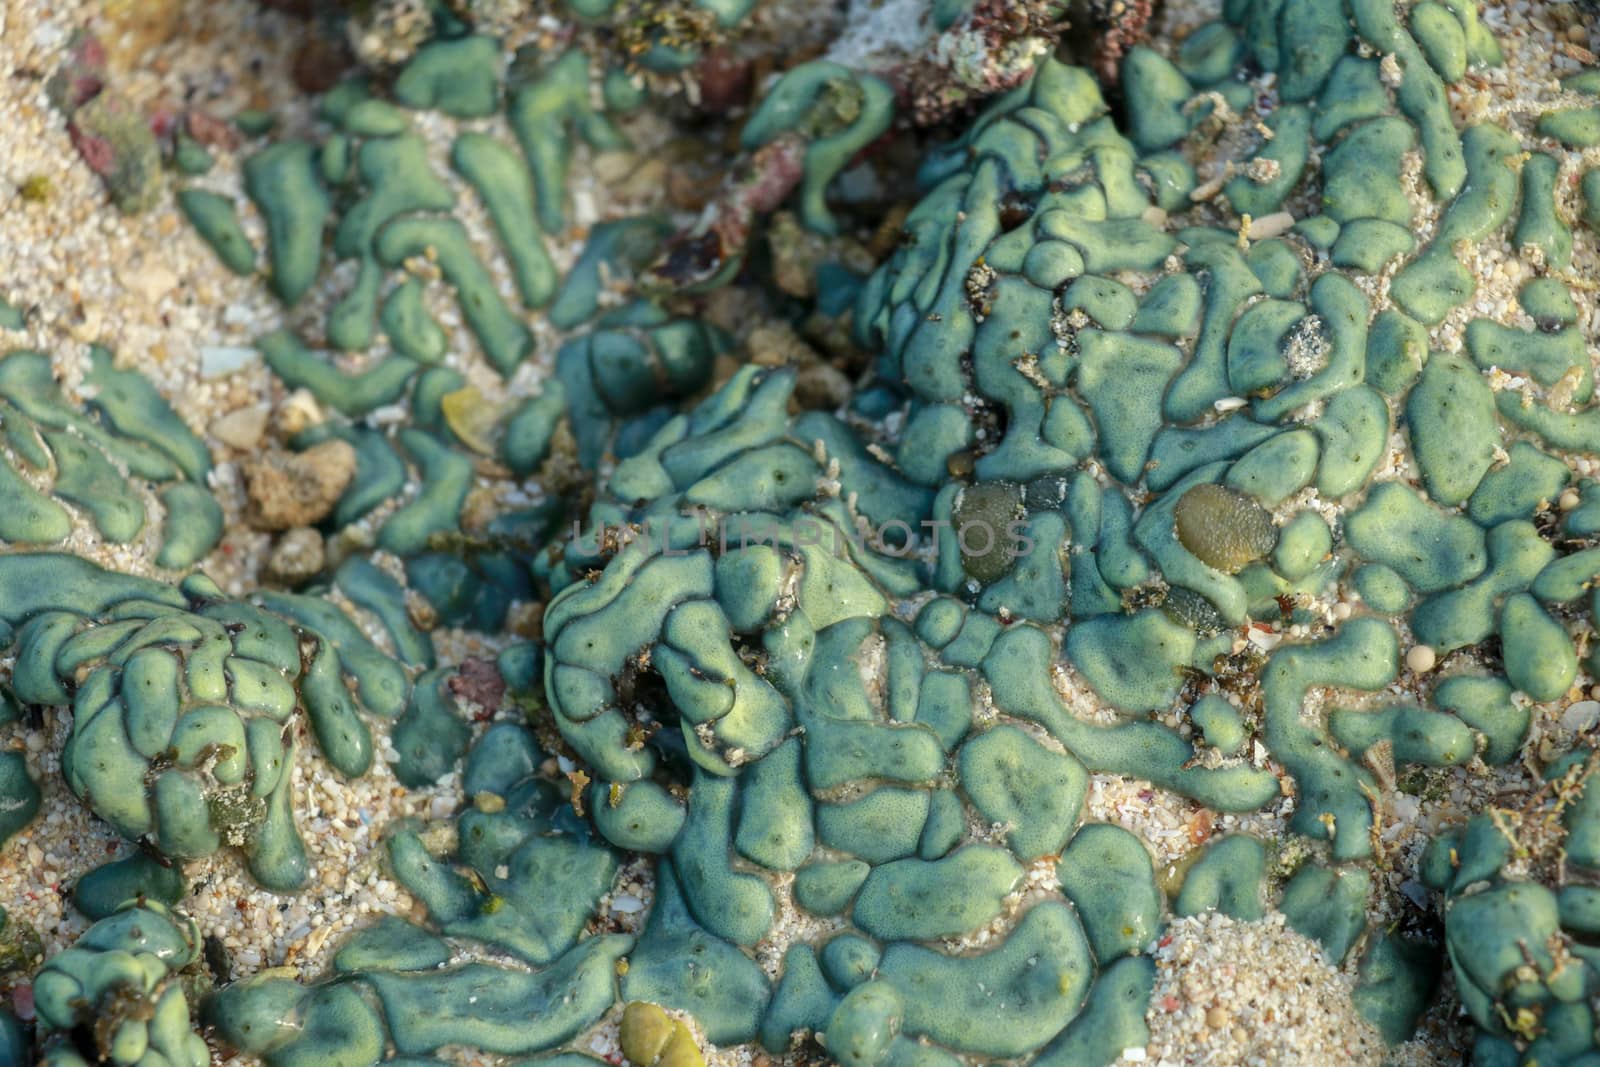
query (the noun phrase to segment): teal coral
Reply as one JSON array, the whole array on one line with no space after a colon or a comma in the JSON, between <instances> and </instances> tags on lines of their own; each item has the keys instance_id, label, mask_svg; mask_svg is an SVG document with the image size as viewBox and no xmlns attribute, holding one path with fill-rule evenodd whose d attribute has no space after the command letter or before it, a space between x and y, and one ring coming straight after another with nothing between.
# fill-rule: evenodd
<instances>
[{"instance_id":1,"label":"teal coral","mask_svg":"<svg viewBox=\"0 0 1600 1067\"><path fill-rule=\"evenodd\" d=\"M210 1062L210 1051L192 1025L183 972L199 959L199 934L193 924L157 904L129 906L97 922L70 948L52 957L34 978L33 989L38 1018L47 1037L42 1062L53 1067L83 1067L98 1061L126 1065L162 1063L198 1067Z\"/></svg>"},{"instance_id":2,"label":"teal coral","mask_svg":"<svg viewBox=\"0 0 1600 1067\"><path fill-rule=\"evenodd\" d=\"M118 369L109 350L92 347L89 372L83 379L92 398L86 411L70 402L57 384L49 358L40 352L12 351L0 361L0 421L10 455L0 465L0 481L14 503L0 522L0 536L16 544L42 546L62 543L73 529L72 516L56 498L83 510L105 541L128 544L155 527L140 484L162 487L160 498L167 517L157 561L161 567L182 570L204 558L222 537L222 514L205 483L212 464L208 451L154 388L136 372ZM54 477L48 492L38 488L32 479L41 475Z\"/></svg>"},{"instance_id":3,"label":"teal coral","mask_svg":"<svg viewBox=\"0 0 1600 1067\"><path fill-rule=\"evenodd\" d=\"M147 837L168 856L197 858L230 844L245 849L253 875L263 884L288 891L305 881L308 861L293 818L290 796L299 709L304 708L321 749L340 774L365 774L373 759L370 729L355 708L391 718L404 709L411 683L401 667L381 654L335 607L311 612L287 594L265 598L270 610L227 598L204 575L191 575L179 587L104 572L76 556L20 553L0 558L0 582L8 591L5 618L22 661L11 677L17 698L31 705L72 707L72 728L60 761L67 784L93 811L130 840Z\"/></svg>"},{"instance_id":4,"label":"teal coral","mask_svg":"<svg viewBox=\"0 0 1600 1067\"><path fill-rule=\"evenodd\" d=\"M1438 986L1436 948L1368 911L1389 862L1382 805L1401 779L1516 760L1533 725L1588 678L1600 500L1572 469L1600 440L1590 366L1568 283L1574 236L1555 200L1566 154L1491 123L1458 130L1446 89L1500 54L1472 5L1232 0L1174 56L1138 46L1122 62L1122 127L1090 74L1050 58L924 162L901 240L874 274L841 286L873 376L843 412L801 411L793 368L717 367L732 339L666 300L613 303L601 290L644 264L665 226L651 216L598 226L565 281L543 241L566 232L565 181L576 143L619 145L581 50L517 56L502 79L493 40L446 34L396 74L391 102L351 84L324 98L322 142L279 141L245 163L246 190L266 220L271 286L292 307L324 273L324 231L355 277L317 338L281 331L259 340L269 367L340 413L292 443L349 442L358 467L329 528L362 524L399 571L355 554L310 592L231 600L198 575L177 586L103 576L67 555L0 557L0 615L15 632L19 699L75 711L62 771L74 791L119 831L180 860L239 843L266 886L289 890L306 876L288 794L298 708L334 771L359 776L376 757L369 717L392 719L400 782L426 786L466 757L453 827L404 826L386 839L387 864L427 916L362 927L317 984L260 974L209 997L205 1017L225 1043L277 1065L428 1057L459 1044L510 1056L566 1050L619 1008L780 1055L812 1034L840 1064L1103 1063L1142 1043L1165 923L1211 911L1255 923L1273 911L1357 975L1351 1003L1391 1045L1407 1041ZM1587 749L1552 764L1534 810L1486 812L1442 834L1420 862L1483 1065L1579 1060L1593 1051L1593 892L1550 873L1600 865ZM187 568L215 543L204 452L149 387L95 355L91 417L52 393L43 356L12 356L0 374L10 448L114 541L143 529L123 471L170 483L164 567ZM816 231L838 226L824 190L890 120L887 84L822 60L784 74L743 130L749 149L805 134L800 213ZM498 721L475 738L406 594L426 599L438 624L500 630L514 600L546 600L536 643L509 648L498 666L529 722ZM1086 804L1092 776L1127 776L1212 811L1252 816L1294 796L1284 841L1202 827L1192 854L1161 877L1146 844ZM533 313L569 331L540 394L501 404L467 381L427 296L441 277L490 371L510 380L534 351ZM1518 296L1533 330L1480 316L1467 250L1508 230L1538 270ZM1183 215L1223 114L1259 119L1204 226ZM168 901L183 882L128 860L79 882L80 908L116 924L119 893ZM485 118L504 105L518 149L475 129L452 142L453 180L433 171L411 112ZM256 264L229 202L187 189L183 208L232 271ZM534 505L481 523L469 501L488 463L550 488ZM635 932L613 933L602 914L623 870L638 861L654 878L649 916ZM485 207L514 284L499 288L452 210L468 189ZM1564 108L1538 120L1537 132L1570 148L1592 141L1592 109ZM698 53L646 18L643 66L683 70ZM46 544L59 505L12 470ZM44 972L91 985L101 973L71 949ZM1314 213L1261 240L1252 225L1294 201ZM790 908L828 927L772 950ZM177 1016L166 971L149 966L140 992ZM325 593L333 589L379 624L378 645ZM1249 92L1252 69L1273 72L1278 96ZM194 1051L164 1013L160 1041ZM0 799L32 788L19 762ZM90 932L82 950L112 952L112 934ZM1388 276L1386 308L1361 274ZM1461 350L1434 350L1450 321ZM697 8L729 25L745 10Z\"/></svg>"}]
</instances>

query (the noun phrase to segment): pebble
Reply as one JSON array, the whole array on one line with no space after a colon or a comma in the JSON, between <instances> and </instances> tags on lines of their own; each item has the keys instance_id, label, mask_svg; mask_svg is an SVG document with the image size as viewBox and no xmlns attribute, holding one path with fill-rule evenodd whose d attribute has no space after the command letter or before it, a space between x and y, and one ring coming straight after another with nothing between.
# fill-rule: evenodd
<instances>
[{"instance_id":1,"label":"pebble","mask_svg":"<svg viewBox=\"0 0 1600 1067\"><path fill-rule=\"evenodd\" d=\"M1584 700L1572 704L1562 713L1561 724L1564 729L1576 733L1584 732L1600 721L1600 701L1592 700Z\"/></svg>"},{"instance_id":2,"label":"pebble","mask_svg":"<svg viewBox=\"0 0 1600 1067\"><path fill-rule=\"evenodd\" d=\"M1561 511L1571 511L1577 508L1581 501L1579 493L1575 490L1571 489L1567 489L1559 496L1558 505Z\"/></svg>"},{"instance_id":3,"label":"pebble","mask_svg":"<svg viewBox=\"0 0 1600 1067\"><path fill-rule=\"evenodd\" d=\"M211 435L228 446L243 451L254 450L259 443L265 431L270 410L267 404L262 403L239 408L213 420L209 428Z\"/></svg>"},{"instance_id":4,"label":"pebble","mask_svg":"<svg viewBox=\"0 0 1600 1067\"><path fill-rule=\"evenodd\" d=\"M177 274L169 268L159 263L146 263L136 270L126 272L121 277L125 290L138 297L148 305L156 304L178 286L179 280Z\"/></svg>"},{"instance_id":5,"label":"pebble","mask_svg":"<svg viewBox=\"0 0 1600 1067\"><path fill-rule=\"evenodd\" d=\"M1249 227L1248 236L1250 240L1263 240L1278 236L1289 231L1297 221L1291 213L1285 211L1269 214L1257 219L1252 219Z\"/></svg>"},{"instance_id":6,"label":"pebble","mask_svg":"<svg viewBox=\"0 0 1600 1067\"><path fill-rule=\"evenodd\" d=\"M1406 666L1412 671L1418 673L1425 673L1432 670L1437 662L1437 656L1435 650L1427 645L1415 645L1406 652Z\"/></svg>"},{"instance_id":7,"label":"pebble","mask_svg":"<svg viewBox=\"0 0 1600 1067\"><path fill-rule=\"evenodd\" d=\"M1220 1005L1215 1005L1206 1012L1206 1024L1214 1030L1221 1030L1229 1025L1232 1018L1231 1013L1224 1007Z\"/></svg>"},{"instance_id":8,"label":"pebble","mask_svg":"<svg viewBox=\"0 0 1600 1067\"><path fill-rule=\"evenodd\" d=\"M273 450L248 463L245 469L250 505L248 519L255 528L266 530L279 530L312 525L327 516L354 477L357 455L351 444L331 438L299 454Z\"/></svg>"},{"instance_id":9,"label":"pebble","mask_svg":"<svg viewBox=\"0 0 1600 1067\"><path fill-rule=\"evenodd\" d=\"M275 422L277 431L285 438L290 438L307 428L321 423L324 417L319 404L309 390L301 388L291 393L277 409Z\"/></svg>"},{"instance_id":10,"label":"pebble","mask_svg":"<svg viewBox=\"0 0 1600 1067\"><path fill-rule=\"evenodd\" d=\"M200 377L205 380L212 380L230 375L242 369L259 363L260 357L258 350L248 346L209 345L200 347Z\"/></svg>"},{"instance_id":11,"label":"pebble","mask_svg":"<svg viewBox=\"0 0 1600 1067\"><path fill-rule=\"evenodd\" d=\"M301 526L288 530L278 542L268 560L268 570L278 579L292 585L304 582L319 574L324 568L326 557L324 542L321 533L307 526Z\"/></svg>"}]
</instances>

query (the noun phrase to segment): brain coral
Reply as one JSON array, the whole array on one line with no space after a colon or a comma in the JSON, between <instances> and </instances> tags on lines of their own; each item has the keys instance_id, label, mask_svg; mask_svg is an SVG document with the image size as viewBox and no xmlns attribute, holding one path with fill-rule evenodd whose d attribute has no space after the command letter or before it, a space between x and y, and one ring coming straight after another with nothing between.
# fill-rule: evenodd
<instances>
[{"instance_id":1,"label":"brain coral","mask_svg":"<svg viewBox=\"0 0 1600 1067\"><path fill-rule=\"evenodd\" d=\"M62 772L96 814L174 860L242 844L261 883L290 890L304 879L290 791L299 712L339 774L362 775L374 759L370 716L392 719L401 781L423 786L463 764L456 817L391 833L385 859L421 911L364 925L314 984L264 971L203 996L202 1018L221 1042L271 1063L426 1063L457 1045L574 1067L613 1023L630 1062L699 1063L703 1045L829 1056L851 1067L941 1067L974 1060L1099 1066L1150 1042L1149 1004L1166 921L1214 910L1250 922L1272 910L1357 975L1350 1002L1388 1046L1411 1040L1449 964L1481 1066L1595 1059L1590 752L1530 746L1599 673L1590 650L1600 568L1591 279L1600 219L1600 75L1587 71L1521 109L1461 122L1450 92L1505 58L1474 4L1364 0L1226 0L1220 19L1122 58L1116 115L1093 74L1050 55L922 161L899 241L868 276L832 271L820 293L876 362L840 410L800 411L793 367L717 366L734 340L661 293L617 300L610 283L649 262L669 228L653 216L596 225L563 280L545 240L563 232L574 146L618 144L626 78L590 80L587 53L521 51L502 74L498 42L448 19L383 88L351 81L322 97L318 140L280 139L248 155L242 186L264 220L269 285L292 308L331 270L350 279L310 338L287 328L259 339L269 366L340 413L293 442L348 441L358 468L329 525L368 531L407 579L354 553L327 579L379 625L377 643L330 597L267 591L236 601L196 574L175 585L97 573L66 554L0 555L17 699L75 711ZM0 374L14 451L113 540L141 528L75 484L122 485L79 452L116 434L144 444L172 499L163 566L179 570L209 550L203 456L150 388L97 355L93 418L64 405L25 354ZM111 912L34 980L47 1034L84 1026L83 1003L116 1002L100 1051L120 1063L182 1062L198 1049L175 975L193 962L195 943L154 903L113 912L122 878L152 901L164 893L155 866L106 874L83 895ZM786 73L744 130L747 147L802 137L801 217L829 230L828 183L889 124L890 87L875 76L823 60ZM459 719L407 593L428 601L436 623L499 631L514 600L545 599L536 640L504 644L496 665L524 711L477 734ZM1543 764L1521 805L1493 803L1409 853L1395 843L1396 809L1449 772L1514 783L1520 756ZM1091 786L1121 775L1206 812L1197 847L1170 864L1093 802ZM259 261L232 199L194 183L179 202L227 267L245 274ZM644 11L637 44L656 74L690 65L674 18L744 19L743 5ZM512 285L499 286L457 209L478 197ZM538 394L512 384L547 326L567 331ZM449 291L480 361L467 360L434 316L437 282ZM448 177L422 132L424 110L485 125L448 134ZM30 818L37 787L0 762L0 789ZM642 922L618 918L622 885L651 887ZM500 508L509 487L532 476L546 489L524 508ZM493 517L468 504L490 485Z\"/></svg>"}]
</instances>

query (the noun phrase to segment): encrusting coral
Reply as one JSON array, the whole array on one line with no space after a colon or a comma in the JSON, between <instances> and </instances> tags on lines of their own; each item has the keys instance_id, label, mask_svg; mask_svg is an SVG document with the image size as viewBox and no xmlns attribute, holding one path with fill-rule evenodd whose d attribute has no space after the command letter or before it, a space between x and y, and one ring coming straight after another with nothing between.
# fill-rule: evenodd
<instances>
[{"instance_id":1,"label":"encrusting coral","mask_svg":"<svg viewBox=\"0 0 1600 1067\"><path fill-rule=\"evenodd\" d=\"M0 360L1 490L23 505L0 512L0 620L15 655L0 726L36 705L73 708L62 776L89 809L151 852L86 874L74 898L97 924L36 972L21 948L0 966L31 973L45 1062L200 1063L205 1035L271 1065L425 1063L458 1046L564 1067L591 1064L606 1030L635 1067L701 1066L732 1045L862 1067L948 1067L972 1059L1087 1067L1145 1048L1165 924L1214 911L1250 923L1272 912L1354 975L1350 1003L1387 1047L1408 1043L1445 984L1473 1021L1475 1065L1598 1062L1593 752L1524 745L1596 678L1600 496L1585 457L1600 453L1590 293L1600 234L1600 72L1589 70L1503 114L1465 122L1450 93L1505 57L1473 2L1232 0L1177 41L1134 43L1149 6L1106 42L1117 84L1053 54L1061 9L1028 5L998 38L991 6L934 5L929 39L972 30L986 81L938 46L899 83L824 56L773 79L741 130L751 160L693 227L649 215L600 222L562 278L573 159L623 143L626 116L764 14L756 4L573 4L571 48L520 40L518 5L427 3L421 30L392 3L350 17L356 49L387 68L325 92L314 132L253 144L238 170L266 242L252 242L242 201L185 178L177 202L228 271L256 274L289 309L339 277L336 298L256 342L271 371L336 414L295 434L278 469L337 450L339 476L275 527L321 526L347 549L302 591L229 596L196 571L221 534L207 452L149 383L96 350L83 406L70 403L33 352ZM301 724L339 775L362 776L387 735L402 785L425 786L460 768L460 812L388 833L384 860L420 907L358 929L315 983L268 971L205 989L173 866L236 845L266 889L293 891L307 876L291 786ZM915 123L994 97L921 160L915 201L870 273L822 261L808 305L873 359L842 406L799 403L797 367L734 362L740 339L703 309L762 270L745 257L758 218L793 194L799 221L832 240L845 211L829 196L909 103ZM1386 833L1402 781L1452 768L1486 779L1537 757L1540 781L1402 852ZM1191 801L1207 827L1173 864L1091 802L1093 781L1122 775ZM115 574L59 551L80 510L110 543L142 537L152 492L166 517L155 562L172 581ZM498 634L527 600L543 613L488 665L440 666L429 629L456 625ZM0 840L33 818L39 788L12 755L0 756ZM455 699L492 675L524 713L476 730ZM620 878L645 870L654 893L637 929L609 910ZM538 391L498 394L542 348L562 331ZM436 313L444 289L476 351L465 361ZM895 90L951 69L943 109ZM0 1063L27 1055L21 1023L0 1011ZM470 196L492 232L476 233L455 213Z\"/></svg>"}]
</instances>

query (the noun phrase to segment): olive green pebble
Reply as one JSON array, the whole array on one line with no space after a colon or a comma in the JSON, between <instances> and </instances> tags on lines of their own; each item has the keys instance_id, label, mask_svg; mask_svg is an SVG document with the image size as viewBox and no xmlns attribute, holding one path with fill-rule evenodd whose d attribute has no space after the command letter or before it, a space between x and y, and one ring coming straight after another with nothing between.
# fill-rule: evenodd
<instances>
[{"instance_id":1,"label":"olive green pebble","mask_svg":"<svg viewBox=\"0 0 1600 1067\"><path fill-rule=\"evenodd\" d=\"M995 482L966 487L958 496L952 520L961 553L962 570L970 577L985 584L1001 579L1015 563L1012 532L1013 524L1023 517L1021 487L1015 483Z\"/></svg>"},{"instance_id":2,"label":"olive green pebble","mask_svg":"<svg viewBox=\"0 0 1600 1067\"><path fill-rule=\"evenodd\" d=\"M1236 573L1249 563L1266 555L1275 545L1277 536L1269 513L1243 493L1221 486L1203 483L1189 488L1179 499L1173 513L1177 536L1183 547L1207 565L1228 574Z\"/></svg>"},{"instance_id":3,"label":"olive green pebble","mask_svg":"<svg viewBox=\"0 0 1600 1067\"><path fill-rule=\"evenodd\" d=\"M626 1059L637 1067L703 1067L704 1059L688 1027L683 1021L671 1018L657 1005L634 1001L625 1006L619 1028L618 1039Z\"/></svg>"},{"instance_id":4,"label":"olive green pebble","mask_svg":"<svg viewBox=\"0 0 1600 1067\"><path fill-rule=\"evenodd\" d=\"M178 192L178 203L181 210L226 267L238 275L250 274L256 266L256 252L239 222L233 203L230 199L208 191L196 189L186 189Z\"/></svg>"}]
</instances>

